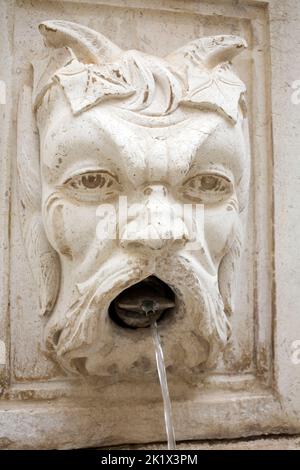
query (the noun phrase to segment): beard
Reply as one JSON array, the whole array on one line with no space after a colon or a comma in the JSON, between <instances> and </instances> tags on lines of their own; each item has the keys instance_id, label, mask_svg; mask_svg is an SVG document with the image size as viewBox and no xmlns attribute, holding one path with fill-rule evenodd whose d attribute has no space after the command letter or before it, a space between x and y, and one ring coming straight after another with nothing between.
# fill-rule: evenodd
<instances>
[{"instance_id":1,"label":"beard","mask_svg":"<svg viewBox=\"0 0 300 470\"><path fill-rule=\"evenodd\" d=\"M183 252L172 255L147 257L123 252L118 252L108 260L86 281L76 285L76 298L67 306L58 299L55 310L45 326L44 338L47 351L52 353L65 370L74 374L109 376L113 375L117 377L132 375L137 376L155 371L155 363L151 345L152 340L149 328L125 329L114 323L109 315L109 308L114 299L125 290L153 275L170 287L175 295L175 306L171 313L158 323L164 350L167 369L176 373L182 371L195 371L199 366L208 369L215 365L220 352L226 345L230 331L230 325L224 309L224 302L219 290L218 275L210 275L190 253Z\"/></svg>"}]
</instances>

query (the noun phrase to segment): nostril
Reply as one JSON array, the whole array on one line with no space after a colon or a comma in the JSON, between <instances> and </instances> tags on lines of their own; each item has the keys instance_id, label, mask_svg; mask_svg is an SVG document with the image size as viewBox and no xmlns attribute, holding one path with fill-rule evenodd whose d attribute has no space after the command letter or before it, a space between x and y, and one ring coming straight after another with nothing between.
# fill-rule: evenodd
<instances>
[{"instance_id":1,"label":"nostril","mask_svg":"<svg viewBox=\"0 0 300 470\"><path fill-rule=\"evenodd\" d=\"M145 194L143 195L149 196L151 195L153 191L151 187L146 187L148 188L145 188L143 192Z\"/></svg>"},{"instance_id":2,"label":"nostril","mask_svg":"<svg viewBox=\"0 0 300 470\"><path fill-rule=\"evenodd\" d=\"M147 196L149 196L153 193L155 193L159 198L159 196L163 196L163 197L167 196L167 189L165 185L161 184L151 184L153 185L146 186L143 191L143 194Z\"/></svg>"},{"instance_id":3,"label":"nostril","mask_svg":"<svg viewBox=\"0 0 300 470\"><path fill-rule=\"evenodd\" d=\"M181 248L185 245L187 241L186 238L180 238L182 239L177 239L173 240L173 243L172 244L174 249Z\"/></svg>"}]
</instances>

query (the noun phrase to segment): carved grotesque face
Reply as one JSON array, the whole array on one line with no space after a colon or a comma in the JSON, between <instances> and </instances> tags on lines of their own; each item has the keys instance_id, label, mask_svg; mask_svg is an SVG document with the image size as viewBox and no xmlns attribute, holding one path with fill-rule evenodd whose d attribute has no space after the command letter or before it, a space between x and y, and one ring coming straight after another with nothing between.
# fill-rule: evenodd
<instances>
[{"instance_id":1,"label":"carved grotesque face","mask_svg":"<svg viewBox=\"0 0 300 470\"><path fill-rule=\"evenodd\" d=\"M45 323L45 340L48 349L53 351L62 365L70 371L103 376L141 375L155 369L149 327L152 320L145 318L139 310L141 299L149 296L157 302L156 318L163 341L167 366L175 373L192 372L201 366L208 367L215 363L218 353L226 344L230 331L228 316L230 309L232 276L240 248L240 216L247 195L248 165L247 128L241 106L244 87L224 63L243 44L239 38L209 38L210 46L206 51L203 40L197 50L196 42L171 56L165 62L136 52L122 53L113 45L105 43L106 55L110 53L119 58L95 65L83 65L83 56L89 64L88 54L78 47L77 58L73 35L86 36L85 28L59 22L60 28L44 27L44 34L49 35L51 46L59 47L53 38L59 36L60 46L68 45L66 27L72 40L72 58L63 65L37 97L37 120L40 138L40 166L42 186L41 200L43 226L52 250L57 254L55 263L62 275L56 292L48 297L48 317ZM190 65L187 55L198 54L199 63Z\"/></svg>"}]
</instances>

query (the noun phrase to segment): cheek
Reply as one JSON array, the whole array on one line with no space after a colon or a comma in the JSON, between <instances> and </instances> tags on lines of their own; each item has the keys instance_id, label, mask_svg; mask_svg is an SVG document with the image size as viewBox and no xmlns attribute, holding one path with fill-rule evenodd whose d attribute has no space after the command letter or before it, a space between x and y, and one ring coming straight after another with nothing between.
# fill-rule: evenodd
<instances>
[{"instance_id":1,"label":"cheek","mask_svg":"<svg viewBox=\"0 0 300 470\"><path fill-rule=\"evenodd\" d=\"M48 237L54 249L62 255L72 260L77 260L85 257L89 249L97 242L100 250L103 242L97 239L96 234L97 223L99 219L96 214L97 206L85 206L77 205L71 202L67 201L60 197L50 196L44 207L43 213L44 223Z\"/></svg>"},{"instance_id":2,"label":"cheek","mask_svg":"<svg viewBox=\"0 0 300 470\"><path fill-rule=\"evenodd\" d=\"M216 263L219 263L228 250L228 249L235 237L239 220L239 216L235 202L236 201L228 201L228 202L217 207L205 208L204 215L204 234L206 243L211 256Z\"/></svg>"}]
</instances>

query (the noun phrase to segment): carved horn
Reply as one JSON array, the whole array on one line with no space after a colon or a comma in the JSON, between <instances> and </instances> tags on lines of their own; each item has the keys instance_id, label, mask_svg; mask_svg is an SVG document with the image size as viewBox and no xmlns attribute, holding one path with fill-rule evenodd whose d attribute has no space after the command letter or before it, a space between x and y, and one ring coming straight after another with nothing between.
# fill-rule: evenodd
<instances>
[{"instance_id":1,"label":"carved horn","mask_svg":"<svg viewBox=\"0 0 300 470\"><path fill-rule=\"evenodd\" d=\"M190 42L181 48L170 54L166 59L171 62L173 61L184 60L188 57L192 57L207 67L212 68L218 64L224 62L231 61L234 57L247 48L247 44L245 40L239 36L229 35L220 35L218 36L213 36L201 38Z\"/></svg>"},{"instance_id":2,"label":"carved horn","mask_svg":"<svg viewBox=\"0 0 300 470\"><path fill-rule=\"evenodd\" d=\"M108 62L116 60L122 52L122 50L103 35L89 28L72 22L56 20L43 22L39 26L39 30L44 37L46 46L56 48L60 48L66 46L70 47L80 61L98 64L108 61Z\"/></svg>"}]
</instances>

